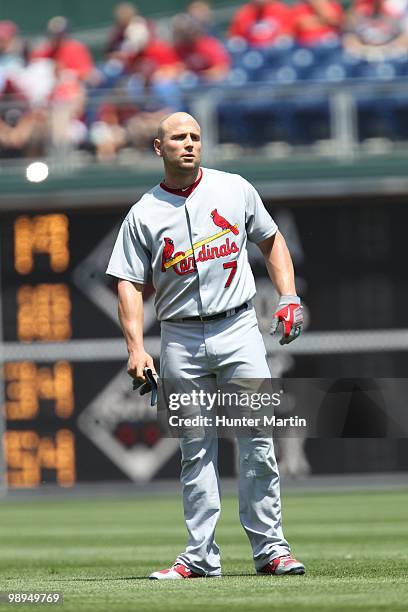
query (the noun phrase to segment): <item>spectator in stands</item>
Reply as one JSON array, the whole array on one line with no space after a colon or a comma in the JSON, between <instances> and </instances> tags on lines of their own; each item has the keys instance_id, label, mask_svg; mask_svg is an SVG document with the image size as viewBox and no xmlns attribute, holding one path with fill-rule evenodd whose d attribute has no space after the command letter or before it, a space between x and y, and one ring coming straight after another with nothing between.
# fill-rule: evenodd
<instances>
[{"instance_id":1,"label":"spectator in stands","mask_svg":"<svg viewBox=\"0 0 408 612\"><path fill-rule=\"evenodd\" d=\"M281 37L293 37L293 25L292 12L286 3L279 0L253 0L242 6L234 16L228 32L228 37L240 37L246 40L249 45L258 47L272 45Z\"/></svg>"},{"instance_id":2,"label":"spectator in stands","mask_svg":"<svg viewBox=\"0 0 408 612\"><path fill-rule=\"evenodd\" d=\"M115 23L111 31L105 52L109 56L110 54L121 53L126 42L127 35L126 32L127 28L135 21L139 18L137 9L132 3L124 2L115 6L113 13Z\"/></svg>"},{"instance_id":3,"label":"spectator in stands","mask_svg":"<svg viewBox=\"0 0 408 612\"><path fill-rule=\"evenodd\" d=\"M308 46L318 45L326 42L326 41L340 38L342 34L344 19L344 12L340 3L335 0L303 0L294 5L293 9L294 27L296 42L301 45Z\"/></svg>"},{"instance_id":4,"label":"spectator in stands","mask_svg":"<svg viewBox=\"0 0 408 612\"><path fill-rule=\"evenodd\" d=\"M73 71L80 80L85 81L92 81L95 75L95 66L91 55L87 47L82 43L69 35L69 24L67 18L60 16L56 16L49 20L47 27L47 32L49 40L35 49L31 55L31 59L44 58L50 59L54 61L56 66L61 70L66 69Z\"/></svg>"},{"instance_id":5,"label":"spectator in stands","mask_svg":"<svg viewBox=\"0 0 408 612\"><path fill-rule=\"evenodd\" d=\"M141 22L128 35L128 47L134 51L129 51L127 65L127 72L131 74L136 74L143 78L144 84L149 84L163 79L168 80L172 80L176 79L182 69L182 65L173 47L167 42L153 35L145 22L144 27Z\"/></svg>"},{"instance_id":6,"label":"spectator in stands","mask_svg":"<svg viewBox=\"0 0 408 612\"><path fill-rule=\"evenodd\" d=\"M92 57L88 49L84 44L70 36L68 19L59 15L49 20L47 27L48 40L33 51L30 57L29 67L38 71L41 67L41 62L46 65L51 63L53 80L51 84L52 88L48 96L50 136L56 152L63 154L66 148L76 144L84 136L85 126L80 120L85 108L87 92L84 85L95 84L98 78Z\"/></svg>"},{"instance_id":7,"label":"spectator in stands","mask_svg":"<svg viewBox=\"0 0 408 612\"><path fill-rule=\"evenodd\" d=\"M22 52L23 50L21 41L18 37L18 28L16 24L11 21L6 20L4 21L0 21L0 75L7 78L14 70L22 67L24 62L23 61Z\"/></svg>"},{"instance_id":8,"label":"spectator in stands","mask_svg":"<svg viewBox=\"0 0 408 612\"><path fill-rule=\"evenodd\" d=\"M127 73L131 75L127 87L132 96L138 96L146 92L152 94L156 98L155 113L158 109L157 104L162 108L166 108L169 113L179 110L181 105L180 94L177 80L183 69L183 65L172 46L167 42L153 35L145 24L145 30L138 28L131 33L129 37L136 50L128 59Z\"/></svg>"},{"instance_id":9,"label":"spectator in stands","mask_svg":"<svg viewBox=\"0 0 408 612\"><path fill-rule=\"evenodd\" d=\"M406 14L403 6L388 0L357 0L350 11L346 34L343 40L344 47L348 52L367 59L378 59L407 54L408 48L408 39L406 25Z\"/></svg>"},{"instance_id":10,"label":"spectator in stands","mask_svg":"<svg viewBox=\"0 0 408 612\"><path fill-rule=\"evenodd\" d=\"M19 107L26 102L26 98L21 90L18 83L18 79L24 67L24 61L22 55L22 45L21 41L18 37L18 28L16 24L10 21L0 21L0 97L7 96L12 107L14 100Z\"/></svg>"},{"instance_id":11,"label":"spectator in stands","mask_svg":"<svg viewBox=\"0 0 408 612\"><path fill-rule=\"evenodd\" d=\"M180 62L183 64L185 71L193 73L205 82L212 82L222 80L228 72L230 67L230 58L225 48L219 40L214 37L204 33L200 25L190 15L184 14L180 14L175 17L172 25L173 33L174 49Z\"/></svg>"},{"instance_id":12,"label":"spectator in stands","mask_svg":"<svg viewBox=\"0 0 408 612\"><path fill-rule=\"evenodd\" d=\"M44 149L48 135L48 114L45 109L36 109L32 110L27 107L16 105L7 108L0 118L0 157L7 158L18 158L28 156L39 156L44 154Z\"/></svg>"},{"instance_id":13,"label":"spectator in stands","mask_svg":"<svg viewBox=\"0 0 408 612\"><path fill-rule=\"evenodd\" d=\"M219 37L220 32L214 21L213 12L210 4L203 0L194 0L188 4L186 8L186 13L193 18L205 33L217 37Z\"/></svg>"},{"instance_id":14,"label":"spectator in stands","mask_svg":"<svg viewBox=\"0 0 408 612\"><path fill-rule=\"evenodd\" d=\"M136 13L135 7L126 3L116 6L116 35L112 36L108 48L110 61L120 61L123 68L120 82L137 106L130 117L123 118L119 108L103 105L100 109L95 121L91 121L90 134L92 143L96 150L98 159L108 161L114 158L119 150L127 144L139 149L146 149L150 144L163 117L182 108L179 87L176 80L183 70L183 65L172 46L167 42L157 37L153 26L145 19ZM106 65L103 70L106 75Z\"/></svg>"},{"instance_id":15,"label":"spectator in stands","mask_svg":"<svg viewBox=\"0 0 408 612\"><path fill-rule=\"evenodd\" d=\"M57 82L57 70L52 60L39 58L30 60L26 65L19 70L13 72L13 83L24 96L31 107L47 106L50 97Z\"/></svg>"},{"instance_id":16,"label":"spectator in stands","mask_svg":"<svg viewBox=\"0 0 408 612\"><path fill-rule=\"evenodd\" d=\"M122 72L127 70L135 55L144 48L154 35L154 29L152 24L143 17L139 15L135 5L125 2L115 6L114 13L115 24L111 33L106 49L106 53L108 60L118 62L121 66Z\"/></svg>"},{"instance_id":17,"label":"spectator in stands","mask_svg":"<svg viewBox=\"0 0 408 612\"><path fill-rule=\"evenodd\" d=\"M64 149L79 144L85 135L86 129L81 119L85 111L87 98L84 83L80 81L73 70L59 69L57 66L56 73L56 82L49 99L51 139L53 144L57 151L63 153Z\"/></svg>"},{"instance_id":18,"label":"spectator in stands","mask_svg":"<svg viewBox=\"0 0 408 612\"><path fill-rule=\"evenodd\" d=\"M156 110L142 111L137 113L126 122L126 130L129 143L136 149L140 151L152 151L151 144L157 132L158 127L161 121L167 116L173 112L172 108L168 107L164 107Z\"/></svg>"},{"instance_id":19,"label":"spectator in stands","mask_svg":"<svg viewBox=\"0 0 408 612\"><path fill-rule=\"evenodd\" d=\"M134 32L131 37L135 44L138 45L138 36L144 41L138 52L134 54L129 63L128 72L132 74L128 82L128 89L129 93L138 95L146 92L152 96L144 101L138 101L139 109L126 123L126 128L128 140L133 147L140 150L150 149L152 140L157 132L160 121L167 115L183 108L177 79L183 70L183 65L172 46L168 43L155 36L149 30L147 42L145 42L145 34L140 30Z\"/></svg>"},{"instance_id":20,"label":"spectator in stands","mask_svg":"<svg viewBox=\"0 0 408 612\"><path fill-rule=\"evenodd\" d=\"M90 140L95 148L97 159L103 162L109 162L115 159L117 153L126 143L126 130L121 124L121 118L118 108L113 104L103 104L99 111L98 120L94 122L90 130Z\"/></svg>"},{"instance_id":21,"label":"spectator in stands","mask_svg":"<svg viewBox=\"0 0 408 612\"><path fill-rule=\"evenodd\" d=\"M0 21L0 102L4 96L7 100L7 104L0 107L0 156L4 158L18 158L26 156L43 154L48 134L48 112L43 108L31 108L29 97L21 86L22 79L25 73L23 44L18 35L18 28L16 24L10 21Z\"/></svg>"}]
</instances>

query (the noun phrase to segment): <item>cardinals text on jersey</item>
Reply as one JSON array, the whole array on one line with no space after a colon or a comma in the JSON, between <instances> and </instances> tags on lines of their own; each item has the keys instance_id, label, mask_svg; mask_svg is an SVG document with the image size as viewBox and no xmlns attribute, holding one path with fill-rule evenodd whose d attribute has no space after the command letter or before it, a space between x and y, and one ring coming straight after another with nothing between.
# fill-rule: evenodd
<instances>
[{"instance_id":1,"label":"cardinals text on jersey","mask_svg":"<svg viewBox=\"0 0 408 612\"><path fill-rule=\"evenodd\" d=\"M229 256L239 252L239 248L235 241L230 241L228 236L223 244L210 247L207 245L217 239L231 232L236 236L239 235L238 224L233 225L214 209L211 213L211 217L215 225L221 228L222 231L205 238L195 243L191 249L174 253L175 246L172 238L168 237L163 238L162 264L161 268L163 272L171 268L179 275L189 274L197 271L196 262L205 262L211 260Z\"/></svg>"}]
</instances>

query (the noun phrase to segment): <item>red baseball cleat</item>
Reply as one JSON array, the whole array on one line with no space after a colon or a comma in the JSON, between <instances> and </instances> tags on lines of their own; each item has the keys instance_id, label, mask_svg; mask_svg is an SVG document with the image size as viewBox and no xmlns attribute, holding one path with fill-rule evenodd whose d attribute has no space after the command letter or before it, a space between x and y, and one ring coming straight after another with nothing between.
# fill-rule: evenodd
<instances>
[{"instance_id":1,"label":"red baseball cleat","mask_svg":"<svg viewBox=\"0 0 408 612\"><path fill-rule=\"evenodd\" d=\"M288 555L277 557L257 571L257 575L301 575L305 573L305 567L302 563L298 561L289 554Z\"/></svg>"},{"instance_id":2,"label":"red baseball cleat","mask_svg":"<svg viewBox=\"0 0 408 612\"><path fill-rule=\"evenodd\" d=\"M171 568L154 572L149 576L149 579L164 580L191 579L189 578L203 578L207 577L203 574L198 574L189 569L189 568L180 562L176 562ZM221 577L219 576L207 576L209 577Z\"/></svg>"}]
</instances>

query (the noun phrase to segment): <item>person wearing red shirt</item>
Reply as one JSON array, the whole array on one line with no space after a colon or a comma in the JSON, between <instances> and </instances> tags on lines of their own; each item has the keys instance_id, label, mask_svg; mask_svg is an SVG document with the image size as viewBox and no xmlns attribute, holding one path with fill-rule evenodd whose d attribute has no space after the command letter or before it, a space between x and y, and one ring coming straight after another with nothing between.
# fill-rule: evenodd
<instances>
[{"instance_id":1,"label":"person wearing red shirt","mask_svg":"<svg viewBox=\"0 0 408 612\"><path fill-rule=\"evenodd\" d=\"M292 13L288 5L278 0L254 0L242 6L235 15L229 29L228 34L229 38L238 36L243 38L252 46L266 46L274 44L281 37L293 37L293 30Z\"/></svg>"},{"instance_id":2,"label":"person wearing red shirt","mask_svg":"<svg viewBox=\"0 0 408 612\"><path fill-rule=\"evenodd\" d=\"M55 63L59 70L72 70L80 80L89 80L95 68L91 54L84 44L68 36L68 20L64 17L58 16L53 18L48 23L47 30L49 37L48 41L33 51L30 58L32 60L41 58L52 59Z\"/></svg>"},{"instance_id":3,"label":"person wearing red shirt","mask_svg":"<svg viewBox=\"0 0 408 612\"><path fill-rule=\"evenodd\" d=\"M114 7L114 25L110 33L108 42L105 51L107 56L126 53L126 49L130 32L131 32L133 24L137 23L140 21L146 22L143 17L139 16L137 8L133 4L126 2L122 2Z\"/></svg>"},{"instance_id":4,"label":"person wearing red shirt","mask_svg":"<svg viewBox=\"0 0 408 612\"><path fill-rule=\"evenodd\" d=\"M343 40L344 48L350 53L369 60L379 60L389 57L406 56L408 49L408 39L406 29L404 7L390 0L356 0L349 12L346 33Z\"/></svg>"},{"instance_id":5,"label":"person wearing red shirt","mask_svg":"<svg viewBox=\"0 0 408 612\"><path fill-rule=\"evenodd\" d=\"M181 65L178 57L173 48L170 44L156 36L154 29L144 17L134 15L123 30L123 39L114 50L111 44L111 57L118 59L123 63L123 72L129 74L137 74L141 76L144 86L162 77L167 78L174 78L181 71ZM130 5L125 3L118 6L122 10Z\"/></svg>"},{"instance_id":6,"label":"person wearing red shirt","mask_svg":"<svg viewBox=\"0 0 408 612\"><path fill-rule=\"evenodd\" d=\"M203 32L199 24L187 14L183 14L175 17L173 21L173 31L174 49L179 59L183 64L186 70L194 73L202 79L208 81L215 81L220 80L225 77L230 68L231 61L228 53L220 41L214 37Z\"/></svg>"},{"instance_id":7,"label":"person wearing red shirt","mask_svg":"<svg viewBox=\"0 0 408 612\"><path fill-rule=\"evenodd\" d=\"M140 52L136 54L129 60L128 67L128 72L135 72L142 75L147 83L162 77L171 78L177 76L181 69L180 60L172 46L166 42L156 38L152 38Z\"/></svg>"},{"instance_id":8,"label":"person wearing red shirt","mask_svg":"<svg viewBox=\"0 0 408 612\"><path fill-rule=\"evenodd\" d=\"M133 53L129 53L126 63L126 73L130 75L127 85L131 95L138 97L147 90L153 97L145 106L141 106L138 111L127 123L126 128L129 141L138 149L145 149L149 144L153 135L157 132L157 127L163 117L181 108L182 104L177 79L183 69L183 65L172 46L167 42L156 37L145 21L145 32L139 22L139 27L127 32L127 50L134 49Z\"/></svg>"},{"instance_id":9,"label":"person wearing red shirt","mask_svg":"<svg viewBox=\"0 0 408 612\"><path fill-rule=\"evenodd\" d=\"M338 38L342 33L342 29L344 18L344 12L342 6L335 0L306 0L296 4L293 8L294 27L296 42L301 45L308 46L317 45L324 42L329 39Z\"/></svg>"}]
</instances>

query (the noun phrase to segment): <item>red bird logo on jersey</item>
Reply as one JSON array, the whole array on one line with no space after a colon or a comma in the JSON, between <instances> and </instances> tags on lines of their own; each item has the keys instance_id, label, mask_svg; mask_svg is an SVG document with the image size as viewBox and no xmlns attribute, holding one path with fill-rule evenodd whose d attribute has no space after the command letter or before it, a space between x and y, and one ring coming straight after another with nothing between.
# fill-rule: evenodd
<instances>
[{"instance_id":1,"label":"red bird logo on jersey","mask_svg":"<svg viewBox=\"0 0 408 612\"><path fill-rule=\"evenodd\" d=\"M211 216L215 225L219 227L224 230L229 229L234 235L238 235L239 234L239 230L217 212L217 209L215 209L211 212Z\"/></svg>"},{"instance_id":2,"label":"red bird logo on jersey","mask_svg":"<svg viewBox=\"0 0 408 612\"><path fill-rule=\"evenodd\" d=\"M209 244L220 237L220 232L198 241L185 251L175 251L174 240L167 236L163 238L163 245L161 259L161 271L165 272L171 268L178 275L183 276L187 274L191 274L197 272L197 262L203 263L216 259L228 257L239 252L240 249L236 242L227 236L222 244L212 246ZM218 226L233 232L236 236L239 233L236 227L232 226L227 220L222 217L214 210L211 215ZM231 262L224 265L225 270L230 267Z\"/></svg>"},{"instance_id":3,"label":"red bird logo on jersey","mask_svg":"<svg viewBox=\"0 0 408 612\"><path fill-rule=\"evenodd\" d=\"M165 272L166 270L164 266L165 262L166 262L172 259L174 251L174 243L172 239L168 237L164 237L164 245L162 255L162 272Z\"/></svg>"}]
</instances>

